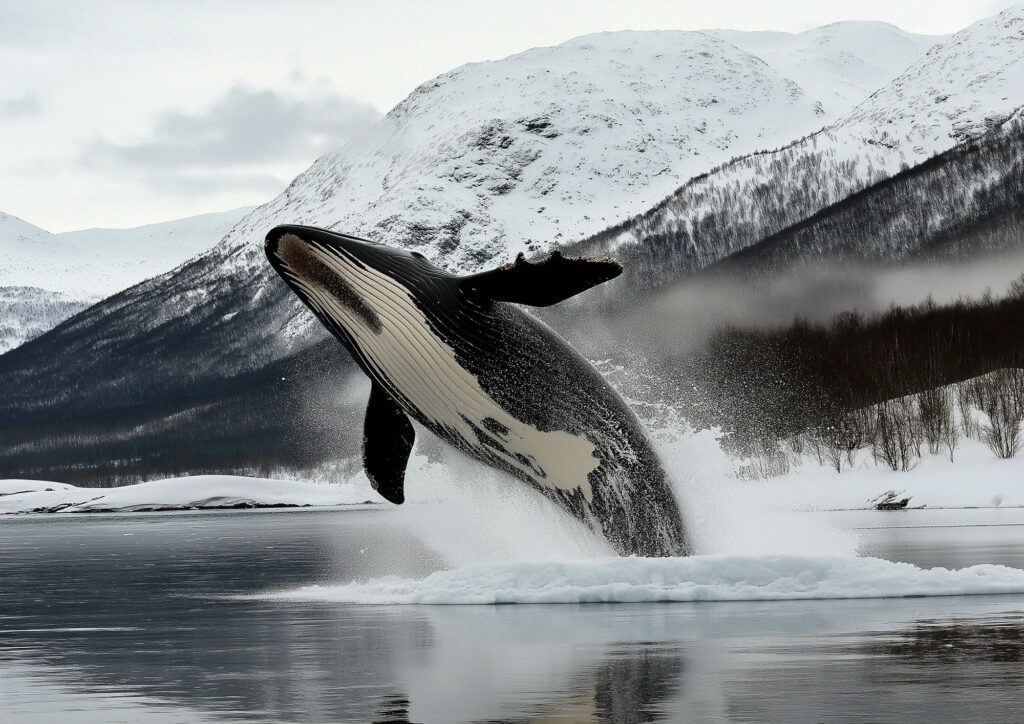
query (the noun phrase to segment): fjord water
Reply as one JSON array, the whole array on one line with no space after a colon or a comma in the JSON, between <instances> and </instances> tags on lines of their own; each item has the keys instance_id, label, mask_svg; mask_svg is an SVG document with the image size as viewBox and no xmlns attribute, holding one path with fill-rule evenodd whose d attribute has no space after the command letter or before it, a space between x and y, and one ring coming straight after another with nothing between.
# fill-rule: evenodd
<instances>
[{"instance_id":1,"label":"fjord water","mask_svg":"<svg viewBox=\"0 0 1024 724\"><path fill-rule=\"evenodd\" d=\"M1024 702L1024 595L834 600L479 606L356 605L316 600L269 600L261 594L316 584L334 584L386 575L419 578L446 563L401 524L396 511L291 510L281 511L15 517L0 520L0 717L4 721L494 721L1012 721ZM855 529L861 553L929 567L996 563L1024 569L1024 510L841 514L839 524Z\"/></svg>"}]
</instances>

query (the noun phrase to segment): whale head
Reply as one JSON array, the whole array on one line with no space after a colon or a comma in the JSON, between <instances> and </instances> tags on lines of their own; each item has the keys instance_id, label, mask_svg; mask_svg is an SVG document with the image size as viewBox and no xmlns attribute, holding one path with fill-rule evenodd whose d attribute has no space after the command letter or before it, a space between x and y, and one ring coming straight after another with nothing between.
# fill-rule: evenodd
<instances>
[{"instance_id":1,"label":"whale head","mask_svg":"<svg viewBox=\"0 0 1024 724\"><path fill-rule=\"evenodd\" d=\"M317 228L295 225L277 226L266 235L265 251L273 267L292 289L336 335L349 339L354 335L381 334L392 308L384 289L403 289L410 297L414 295L416 282L426 275L434 278L451 277L447 273L431 264L420 254L390 247L366 240Z\"/></svg>"}]
</instances>

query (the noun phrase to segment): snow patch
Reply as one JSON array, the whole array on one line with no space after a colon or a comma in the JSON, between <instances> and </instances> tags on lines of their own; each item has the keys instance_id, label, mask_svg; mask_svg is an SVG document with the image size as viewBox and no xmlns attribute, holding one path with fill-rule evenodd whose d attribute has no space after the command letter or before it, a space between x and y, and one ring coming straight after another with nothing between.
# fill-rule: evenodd
<instances>
[{"instance_id":1,"label":"snow patch","mask_svg":"<svg viewBox=\"0 0 1024 724\"><path fill-rule=\"evenodd\" d=\"M244 207L230 211L201 215L129 229L89 229L53 234L11 215L0 212L0 251L5 259L0 271L0 287L33 287L77 299L93 301L170 270L217 244L253 207Z\"/></svg>"},{"instance_id":2,"label":"snow patch","mask_svg":"<svg viewBox=\"0 0 1024 724\"><path fill-rule=\"evenodd\" d=\"M66 484L44 481L0 480L0 514L41 512L64 513L101 512L114 511L119 512L241 507L308 506L356 505L368 502L373 496L372 491L361 486L325 484L221 475L209 475L166 479L113 488L82 488Z\"/></svg>"}]
</instances>

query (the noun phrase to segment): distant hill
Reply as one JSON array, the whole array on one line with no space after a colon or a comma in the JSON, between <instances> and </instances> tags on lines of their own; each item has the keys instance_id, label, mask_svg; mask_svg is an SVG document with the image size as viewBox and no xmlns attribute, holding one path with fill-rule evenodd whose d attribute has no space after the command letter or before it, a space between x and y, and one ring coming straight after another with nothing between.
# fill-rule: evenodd
<instances>
[{"instance_id":1,"label":"distant hill","mask_svg":"<svg viewBox=\"0 0 1024 724\"><path fill-rule=\"evenodd\" d=\"M228 211L201 215L129 229L89 229L53 234L9 214L0 213L0 253L6 262L0 267L0 287L32 287L79 297L97 299L107 296L152 277L166 272L217 244L253 207L243 207Z\"/></svg>"},{"instance_id":2,"label":"distant hill","mask_svg":"<svg viewBox=\"0 0 1024 724\"><path fill-rule=\"evenodd\" d=\"M0 354L39 335L95 302L146 279L168 271L216 244L251 207L203 215L130 229L92 229L53 234L9 214L0 213L0 255L5 261L0 267Z\"/></svg>"}]
</instances>

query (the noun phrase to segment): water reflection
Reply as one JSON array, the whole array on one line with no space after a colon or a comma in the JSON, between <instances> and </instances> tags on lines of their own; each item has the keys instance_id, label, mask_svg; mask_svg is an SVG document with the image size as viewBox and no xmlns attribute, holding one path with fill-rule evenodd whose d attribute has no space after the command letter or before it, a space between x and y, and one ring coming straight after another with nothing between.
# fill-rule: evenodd
<instances>
[{"instance_id":1,"label":"water reflection","mask_svg":"<svg viewBox=\"0 0 1024 724\"><path fill-rule=\"evenodd\" d=\"M873 655L896 659L902 658L924 665L949 665L972 663L980 666L986 663L1019 663L1024 661L1024 611L1008 617L996 617L990 620L965 624L943 621L927 621L918 623L904 631L861 646L862 650ZM1000 673L1013 681L1024 682L1024 668L1009 667Z\"/></svg>"},{"instance_id":2,"label":"water reflection","mask_svg":"<svg viewBox=\"0 0 1024 724\"><path fill-rule=\"evenodd\" d=\"M406 662L397 672L397 678L409 698L412 721L474 721L493 718L496 712L515 720L655 721L666 717L665 702L678 693L689 664L688 650L667 607L631 606L629 612L606 606L423 607L433 633L433 644L419 660ZM662 608L662 616L651 612L644 609Z\"/></svg>"},{"instance_id":3,"label":"water reflection","mask_svg":"<svg viewBox=\"0 0 1024 724\"><path fill-rule=\"evenodd\" d=\"M789 721L982 718L1012 720L1024 702L1024 622L1020 598L1004 597L760 603L453 607L378 607L243 600L223 595L351 578L388 564L400 575L415 575L438 562L371 516L340 518L338 514L267 513L10 524L0 522L0 718L48 720L73 707L88 721L211 720L438 722L471 721Z\"/></svg>"}]
</instances>

